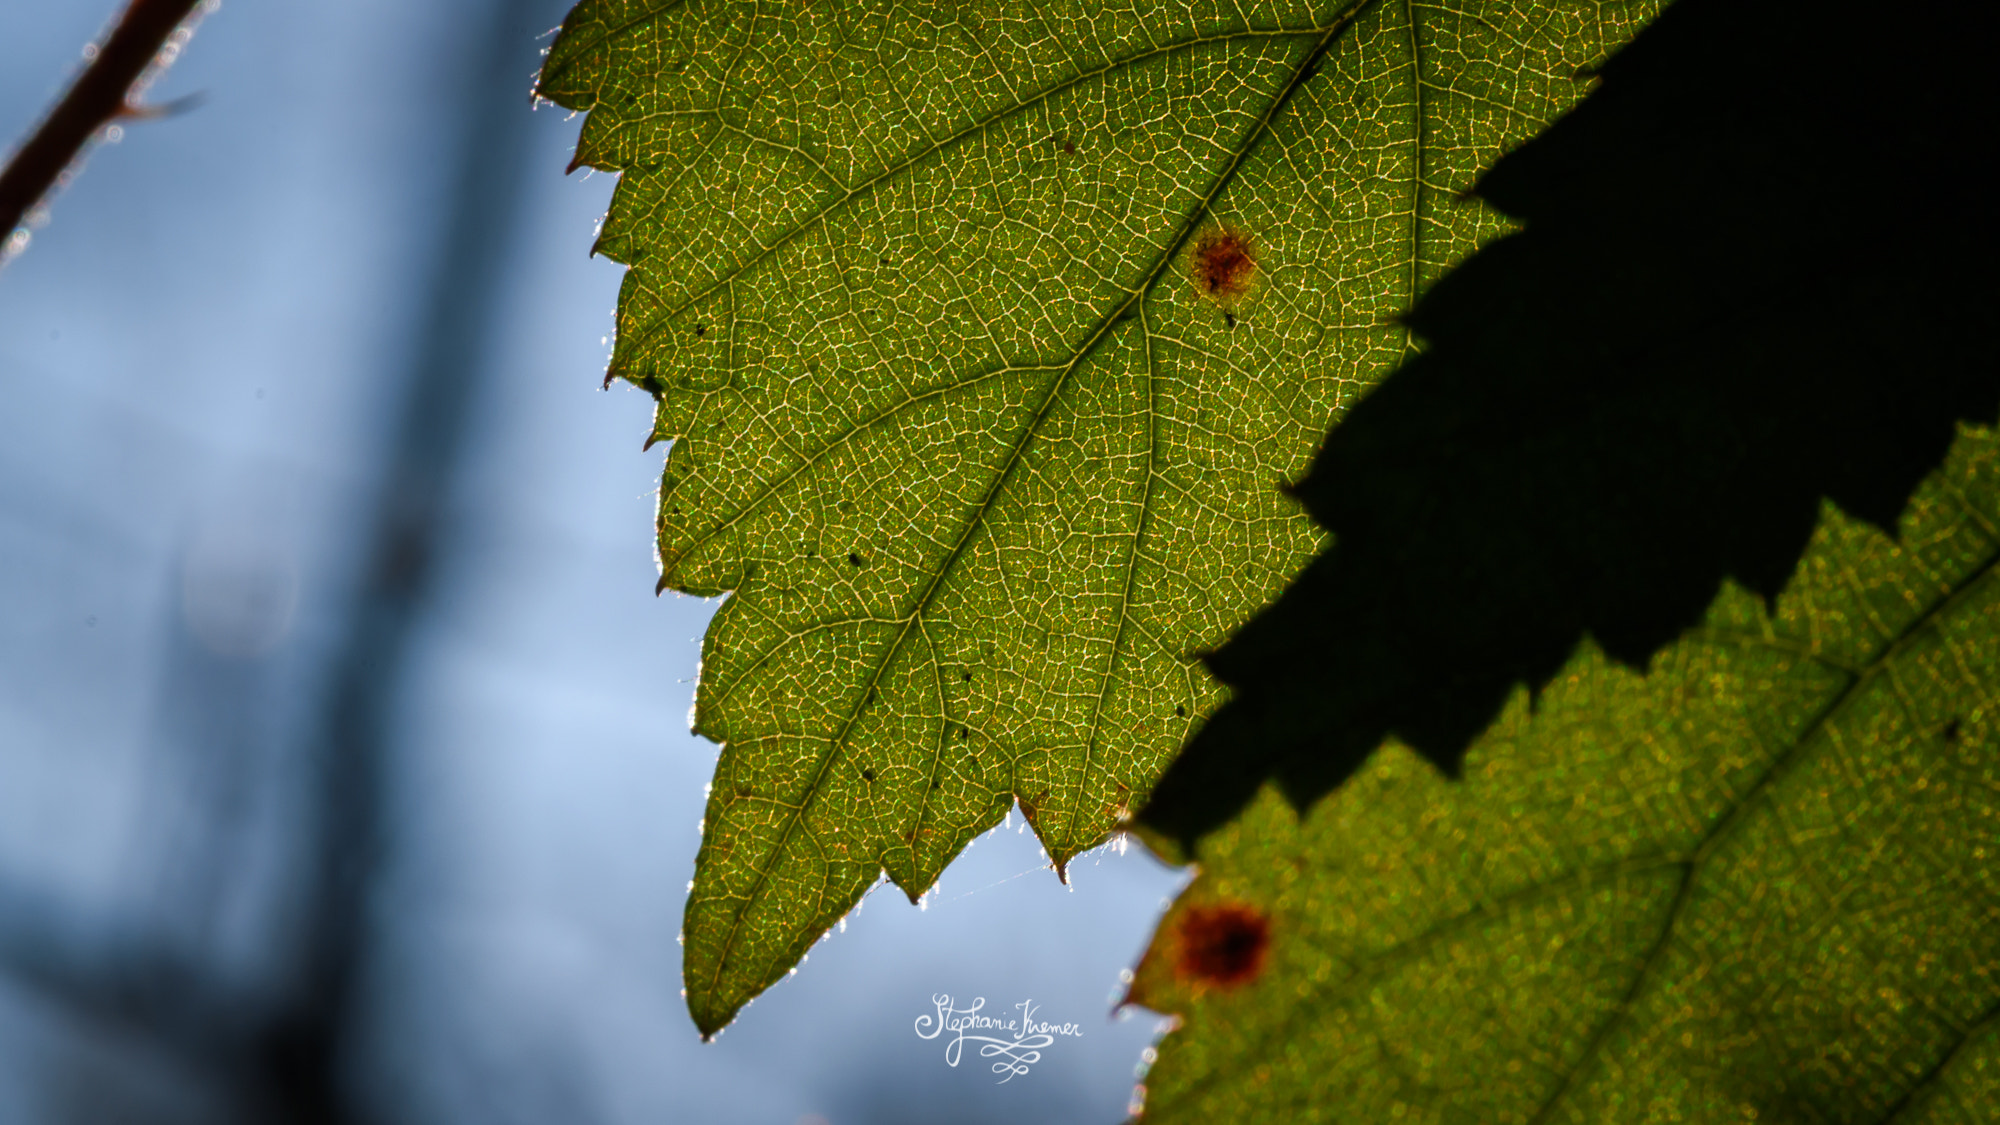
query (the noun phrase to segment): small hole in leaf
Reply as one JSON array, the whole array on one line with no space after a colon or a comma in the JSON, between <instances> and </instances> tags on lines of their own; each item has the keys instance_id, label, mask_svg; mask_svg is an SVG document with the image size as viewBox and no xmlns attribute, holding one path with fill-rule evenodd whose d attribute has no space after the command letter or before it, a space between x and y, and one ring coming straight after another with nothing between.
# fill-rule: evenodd
<instances>
[{"instance_id":1,"label":"small hole in leaf","mask_svg":"<svg viewBox=\"0 0 2000 1125\"><path fill-rule=\"evenodd\" d=\"M933 791L938 791L941 787L941 783L935 780L933 780L930 785L930 789Z\"/></svg>"},{"instance_id":2,"label":"small hole in leaf","mask_svg":"<svg viewBox=\"0 0 2000 1125\"><path fill-rule=\"evenodd\" d=\"M859 567L863 565L863 559L857 554L851 552L848 556L849 561L854 567Z\"/></svg>"},{"instance_id":3,"label":"small hole in leaf","mask_svg":"<svg viewBox=\"0 0 2000 1125\"><path fill-rule=\"evenodd\" d=\"M699 337L705 336L705 334L708 326L699 324L695 328L695 334Z\"/></svg>"},{"instance_id":4,"label":"small hole in leaf","mask_svg":"<svg viewBox=\"0 0 2000 1125\"><path fill-rule=\"evenodd\" d=\"M963 681L969 682L974 678L971 672L968 671L963 674Z\"/></svg>"},{"instance_id":5,"label":"small hole in leaf","mask_svg":"<svg viewBox=\"0 0 2000 1125\"><path fill-rule=\"evenodd\" d=\"M1960 720L1955 717L1947 722L1942 732L1942 736L1946 742L1956 743L1960 733Z\"/></svg>"},{"instance_id":6,"label":"small hole in leaf","mask_svg":"<svg viewBox=\"0 0 2000 1125\"><path fill-rule=\"evenodd\" d=\"M872 782L875 778L875 774L871 767L863 770L862 773L865 781Z\"/></svg>"},{"instance_id":7,"label":"small hole in leaf","mask_svg":"<svg viewBox=\"0 0 2000 1125\"><path fill-rule=\"evenodd\" d=\"M1175 708L1175 715L1178 717L1185 717L1186 713L1184 706L1178 705Z\"/></svg>"}]
</instances>

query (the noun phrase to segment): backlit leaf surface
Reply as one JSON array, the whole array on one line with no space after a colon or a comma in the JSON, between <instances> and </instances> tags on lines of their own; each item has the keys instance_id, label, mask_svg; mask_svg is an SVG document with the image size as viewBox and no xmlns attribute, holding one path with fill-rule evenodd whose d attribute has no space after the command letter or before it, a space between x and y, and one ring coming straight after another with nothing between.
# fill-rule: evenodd
<instances>
[{"instance_id":1,"label":"backlit leaf surface","mask_svg":"<svg viewBox=\"0 0 2000 1125\"><path fill-rule=\"evenodd\" d=\"M1201 841L1201 873L1164 919L1133 985L1132 1000L1183 1017L1145 1081L1149 1122L1991 1122L2000 1103L2000 817L2000 582L2000 443L1989 429L1968 429L1910 503L1895 540L1827 505L1800 569L1767 614L1756 597L1728 587L1700 627L1660 652L1642 675L1585 646L1532 704L1521 691L1470 750L1457 783L1393 742L1302 818L1268 787L1242 816Z\"/></svg>"},{"instance_id":2,"label":"backlit leaf surface","mask_svg":"<svg viewBox=\"0 0 2000 1125\"><path fill-rule=\"evenodd\" d=\"M1484 167L1579 98L1582 72L1628 38L1653 10L1651 3L724 3L586 0L568 18L540 79L542 95L588 113L576 161L624 173L597 250L627 264L611 371L659 396L653 438L671 441L658 510L663 586L706 596L733 590L706 636L695 728L723 744L684 928L687 1001L708 1033L789 968L884 872L913 897L1017 799L1057 865L1094 845L1151 790L1167 760L1221 694L1195 659L1271 598L1320 545L1320 535L1276 486L1301 472L1332 419L1409 351L1408 332L1390 320L1430 281L1502 227L1496 214L1458 198ZM1255 265L1221 270L1202 253L1221 245Z\"/></svg>"}]
</instances>

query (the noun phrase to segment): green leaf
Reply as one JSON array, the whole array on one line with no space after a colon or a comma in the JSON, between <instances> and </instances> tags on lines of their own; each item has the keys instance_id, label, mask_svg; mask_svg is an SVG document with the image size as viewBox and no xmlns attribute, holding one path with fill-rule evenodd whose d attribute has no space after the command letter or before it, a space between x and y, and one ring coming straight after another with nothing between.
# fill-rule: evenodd
<instances>
[{"instance_id":1,"label":"green leaf","mask_svg":"<svg viewBox=\"0 0 2000 1125\"><path fill-rule=\"evenodd\" d=\"M1827 504L1799 571L1767 614L1756 596L1728 586L1699 628L1663 650L1645 675L1583 648L1533 703L1522 688L1468 753L1457 783L1393 742L1302 819L1270 788L1238 820L1203 840L1201 873L1165 918L1136 976L1131 1000L1184 1016L1148 1077L1146 1119L1158 1122L1990 1121L2000 1093L2000 683L2000 439L1982 428L1963 432L1942 469L1919 488L1894 539Z\"/></svg>"},{"instance_id":2,"label":"green leaf","mask_svg":"<svg viewBox=\"0 0 2000 1125\"><path fill-rule=\"evenodd\" d=\"M1651 16L1653 3L1293 4L745 4L586 0L568 18L540 79L543 96L588 112L576 162L624 173L597 249L627 264L611 371L659 396L653 439L673 441L659 498L662 586L704 595L733 591L706 637L695 729L723 744L683 931L688 1004L700 1029L711 1033L785 970L885 872L914 899L960 849L1018 799L1059 870L1151 791L1166 761L1222 693L1195 659L1271 598L1322 542L1279 485L1301 472L1330 420L1410 350L1408 331L1392 321L1422 287L1503 225L1497 214L1459 198L1481 168L1579 97L1580 75Z\"/></svg>"}]
</instances>

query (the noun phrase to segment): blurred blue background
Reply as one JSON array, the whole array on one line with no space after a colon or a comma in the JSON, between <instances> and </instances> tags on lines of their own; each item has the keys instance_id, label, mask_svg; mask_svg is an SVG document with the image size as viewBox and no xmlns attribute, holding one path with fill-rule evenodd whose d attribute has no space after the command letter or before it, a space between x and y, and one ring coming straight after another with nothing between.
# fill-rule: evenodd
<instances>
[{"instance_id":1,"label":"blurred blue background","mask_svg":"<svg viewBox=\"0 0 2000 1125\"><path fill-rule=\"evenodd\" d=\"M679 922L715 747L685 733L709 602L652 594L651 516L662 450L643 453L650 401L629 387L598 392L621 267L586 255L614 180L563 174L580 121L528 99L534 69L567 0L230 0L209 18L150 100L206 93L200 107L98 146L0 287L0 1122L707 1122L770 1125L1121 1120L1157 1017L1108 1013L1165 900L1184 878L1133 849L1083 856L1061 887L1017 816L958 860L921 911L887 888L712 1044L699 1043L679 997ZM64 87L117 0L8 0L0 9L0 143L20 140ZM971 1053L955 1070L913 1027L938 992L1005 1010L1024 999L1086 1030L1004 1085Z\"/></svg>"}]
</instances>

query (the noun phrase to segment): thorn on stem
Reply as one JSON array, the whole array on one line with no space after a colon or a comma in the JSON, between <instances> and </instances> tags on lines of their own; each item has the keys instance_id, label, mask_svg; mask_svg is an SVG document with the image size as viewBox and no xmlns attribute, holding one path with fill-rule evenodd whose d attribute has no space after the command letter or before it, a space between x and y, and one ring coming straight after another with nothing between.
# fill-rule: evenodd
<instances>
[{"instance_id":1,"label":"thorn on stem","mask_svg":"<svg viewBox=\"0 0 2000 1125\"><path fill-rule=\"evenodd\" d=\"M145 121L159 120L182 115L200 107L207 99L207 91L198 91L164 103L152 105L126 105L114 116L119 120Z\"/></svg>"}]
</instances>

